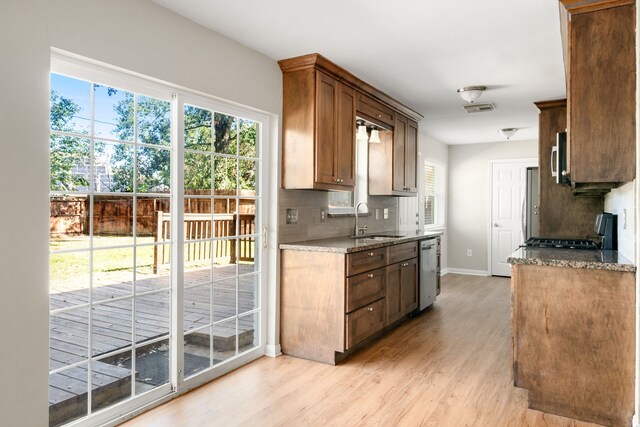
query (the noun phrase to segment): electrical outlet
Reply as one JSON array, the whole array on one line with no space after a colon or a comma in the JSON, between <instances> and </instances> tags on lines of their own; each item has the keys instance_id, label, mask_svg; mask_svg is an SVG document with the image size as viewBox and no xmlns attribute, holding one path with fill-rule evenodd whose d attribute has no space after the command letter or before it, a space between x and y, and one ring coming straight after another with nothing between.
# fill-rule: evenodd
<instances>
[{"instance_id":1,"label":"electrical outlet","mask_svg":"<svg viewBox=\"0 0 640 427\"><path fill-rule=\"evenodd\" d=\"M289 224L297 224L298 220L298 210L296 209L287 209L286 212L286 223Z\"/></svg>"},{"instance_id":2,"label":"electrical outlet","mask_svg":"<svg viewBox=\"0 0 640 427\"><path fill-rule=\"evenodd\" d=\"M469 249L467 251L467 257L472 257L472 251L473 250Z\"/></svg>"},{"instance_id":3,"label":"electrical outlet","mask_svg":"<svg viewBox=\"0 0 640 427\"><path fill-rule=\"evenodd\" d=\"M389 217L389 212L388 208L384 208L383 213L383 217L384 219L388 219Z\"/></svg>"},{"instance_id":4,"label":"electrical outlet","mask_svg":"<svg viewBox=\"0 0 640 427\"><path fill-rule=\"evenodd\" d=\"M324 222L326 219L326 212L325 210L321 210L320 214L320 218L321 222Z\"/></svg>"}]
</instances>

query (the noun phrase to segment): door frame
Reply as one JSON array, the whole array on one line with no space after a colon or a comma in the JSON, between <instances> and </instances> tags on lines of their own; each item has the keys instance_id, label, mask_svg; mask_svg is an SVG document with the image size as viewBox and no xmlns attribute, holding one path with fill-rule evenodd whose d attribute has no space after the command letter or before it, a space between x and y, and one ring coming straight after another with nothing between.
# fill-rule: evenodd
<instances>
[{"instance_id":1,"label":"door frame","mask_svg":"<svg viewBox=\"0 0 640 427\"><path fill-rule=\"evenodd\" d=\"M535 158L522 158L500 159L490 159L488 162L488 192L489 196L488 203L488 220L486 225L487 229L488 255L487 261L488 259L487 271L489 276L493 276L492 265L493 258L492 255L492 228L493 200L493 168L494 164L509 163L532 163L525 167L537 167L539 164L539 159L534 157Z\"/></svg>"}]
</instances>

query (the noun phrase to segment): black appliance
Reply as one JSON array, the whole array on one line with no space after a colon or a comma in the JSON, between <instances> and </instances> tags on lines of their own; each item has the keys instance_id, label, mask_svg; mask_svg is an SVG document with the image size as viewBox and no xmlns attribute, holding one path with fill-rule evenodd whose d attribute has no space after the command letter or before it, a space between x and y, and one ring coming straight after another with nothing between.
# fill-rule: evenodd
<instances>
[{"instance_id":1,"label":"black appliance","mask_svg":"<svg viewBox=\"0 0 640 427\"><path fill-rule=\"evenodd\" d=\"M601 249L606 250L617 250L618 246L617 235L617 215L605 212L598 215L596 219L595 228L595 233L602 237Z\"/></svg>"},{"instance_id":2,"label":"black appliance","mask_svg":"<svg viewBox=\"0 0 640 427\"><path fill-rule=\"evenodd\" d=\"M570 184L570 180L567 171L567 131L557 133L556 141L556 145L552 147L551 156L551 167L552 175L558 184Z\"/></svg>"},{"instance_id":3,"label":"black appliance","mask_svg":"<svg viewBox=\"0 0 640 427\"><path fill-rule=\"evenodd\" d=\"M578 249L594 250L599 248L598 246L594 241L587 239L553 238L533 237L526 240L524 244L528 247L545 248L555 248Z\"/></svg>"}]
</instances>

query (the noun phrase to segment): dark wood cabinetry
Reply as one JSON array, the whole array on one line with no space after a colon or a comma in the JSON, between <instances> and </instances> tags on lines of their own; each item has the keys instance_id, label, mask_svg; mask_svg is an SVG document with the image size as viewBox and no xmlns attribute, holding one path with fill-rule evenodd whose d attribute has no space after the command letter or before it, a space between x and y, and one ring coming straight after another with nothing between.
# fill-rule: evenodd
<instances>
[{"instance_id":1,"label":"dark wood cabinetry","mask_svg":"<svg viewBox=\"0 0 640 427\"><path fill-rule=\"evenodd\" d=\"M371 144L369 148L369 194L375 195L415 196L417 192L417 164L418 142L418 126L416 122L396 112L395 116L393 132L382 132L380 144ZM383 166L391 164L391 168Z\"/></svg>"},{"instance_id":2,"label":"dark wood cabinetry","mask_svg":"<svg viewBox=\"0 0 640 427\"><path fill-rule=\"evenodd\" d=\"M356 95L353 89L344 85L330 75L318 70L302 70L286 74L284 81L283 125L287 146L283 160L283 185L287 188L326 189L353 189L355 181L355 113Z\"/></svg>"},{"instance_id":3,"label":"dark wood cabinetry","mask_svg":"<svg viewBox=\"0 0 640 427\"><path fill-rule=\"evenodd\" d=\"M418 307L418 242L413 241L384 247L345 254L341 253L283 250L281 260L281 339L282 351L287 354L330 364L334 364L386 328L394 326Z\"/></svg>"},{"instance_id":4,"label":"dark wood cabinetry","mask_svg":"<svg viewBox=\"0 0 640 427\"><path fill-rule=\"evenodd\" d=\"M596 215L604 210L604 198L600 193L589 197L579 197L573 194L571 187L557 184L551 173L550 161L552 148L556 143L556 134L566 129L567 119L566 100L555 100L549 101L535 102L540 111L539 118L539 195L537 208L539 225L539 235L546 237L566 237L585 238L593 235L593 226Z\"/></svg>"},{"instance_id":5,"label":"dark wood cabinetry","mask_svg":"<svg viewBox=\"0 0 640 427\"><path fill-rule=\"evenodd\" d=\"M379 160L376 169L393 171L397 176L384 194L413 195L417 192L416 167L417 145L417 123L422 116L316 53L304 56L278 61L283 73L283 131L282 186L286 189L305 189L353 191L356 177L355 158L356 113L364 119L388 129L393 129L401 119L402 135L397 141L398 157L394 157L393 153Z\"/></svg>"},{"instance_id":6,"label":"dark wood cabinetry","mask_svg":"<svg viewBox=\"0 0 640 427\"><path fill-rule=\"evenodd\" d=\"M635 1L628 0L590 1L561 0L568 12L567 39L568 46L566 62L567 70L568 120L568 165L567 172L574 187L578 192L582 189L605 190L635 179L635 126L636 106Z\"/></svg>"},{"instance_id":7,"label":"dark wood cabinetry","mask_svg":"<svg viewBox=\"0 0 640 427\"><path fill-rule=\"evenodd\" d=\"M417 254L417 245L415 242L410 244L405 244L405 248L399 247L389 247L389 260L405 259L406 260L389 265L386 270L387 278L386 299L387 297L387 323L392 323L415 310L418 306L418 274L417 269L418 265L416 256Z\"/></svg>"}]
</instances>

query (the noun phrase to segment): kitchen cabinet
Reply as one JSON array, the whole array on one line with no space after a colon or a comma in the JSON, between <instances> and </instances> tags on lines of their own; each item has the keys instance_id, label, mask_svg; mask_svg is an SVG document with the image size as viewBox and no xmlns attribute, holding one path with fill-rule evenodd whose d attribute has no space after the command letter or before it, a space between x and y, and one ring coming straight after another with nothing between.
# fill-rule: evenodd
<instances>
[{"instance_id":1,"label":"kitchen cabinet","mask_svg":"<svg viewBox=\"0 0 640 427\"><path fill-rule=\"evenodd\" d=\"M521 264L512 267L511 306L513 370L514 385L527 390L529 408L575 419L610 426L630 426L634 411L635 339L635 272L628 271Z\"/></svg>"},{"instance_id":2,"label":"kitchen cabinet","mask_svg":"<svg viewBox=\"0 0 640 427\"><path fill-rule=\"evenodd\" d=\"M356 95L355 91L324 72L317 70L302 70L285 74L284 83L283 118L285 153L283 160L283 184L285 188L339 190L353 190L355 182L355 113Z\"/></svg>"},{"instance_id":3,"label":"kitchen cabinet","mask_svg":"<svg viewBox=\"0 0 640 427\"><path fill-rule=\"evenodd\" d=\"M396 113L392 132L381 132L381 144L369 144L369 195L417 196L417 164L418 142L418 123L402 115ZM380 167L385 164L392 164L391 168Z\"/></svg>"},{"instance_id":4,"label":"kitchen cabinet","mask_svg":"<svg viewBox=\"0 0 640 427\"><path fill-rule=\"evenodd\" d=\"M567 72L568 122L567 154L568 158L567 173L576 191L602 191L635 179L635 134L636 106L635 1L616 0L602 1L589 1L561 0L568 12L567 41L568 45L566 63Z\"/></svg>"},{"instance_id":5,"label":"kitchen cabinet","mask_svg":"<svg viewBox=\"0 0 640 427\"><path fill-rule=\"evenodd\" d=\"M281 343L283 353L325 363L334 364L388 327L392 327L418 307L418 243L414 241L346 254L341 253L289 250L283 250L281 258Z\"/></svg>"},{"instance_id":6,"label":"kitchen cabinet","mask_svg":"<svg viewBox=\"0 0 640 427\"><path fill-rule=\"evenodd\" d=\"M404 135L400 144L404 144L401 158L396 160L389 154L377 168L397 171L399 177L397 183L399 196L416 192L417 185L415 165L415 158L417 151L417 123L422 116L318 54L312 54L278 61L283 74L283 132L282 187L286 189L304 189L353 191L356 177L355 152L356 112L370 122L392 129L397 123L397 117L401 117L405 124ZM393 193L390 187L387 194Z\"/></svg>"},{"instance_id":7,"label":"kitchen cabinet","mask_svg":"<svg viewBox=\"0 0 640 427\"><path fill-rule=\"evenodd\" d=\"M384 127L394 126L394 113L392 109L376 101L370 97L363 94L359 93L357 99L357 103L356 112L357 116Z\"/></svg>"},{"instance_id":8,"label":"kitchen cabinet","mask_svg":"<svg viewBox=\"0 0 640 427\"><path fill-rule=\"evenodd\" d=\"M552 149L556 144L557 133L566 130L567 119L566 100L556 100L536 102L535 104L540 111L539 118L539 140L538 144L539 162L539 181L537 214L532 217L539 222L539 236L548 237L563 237L586 238L593 237L593 226L596 215L604 211L604 198L600 193L589 197L579 197L573 194L571 187L558 184L552 175L550 161Z\"/></svg>"}]
</instances>

